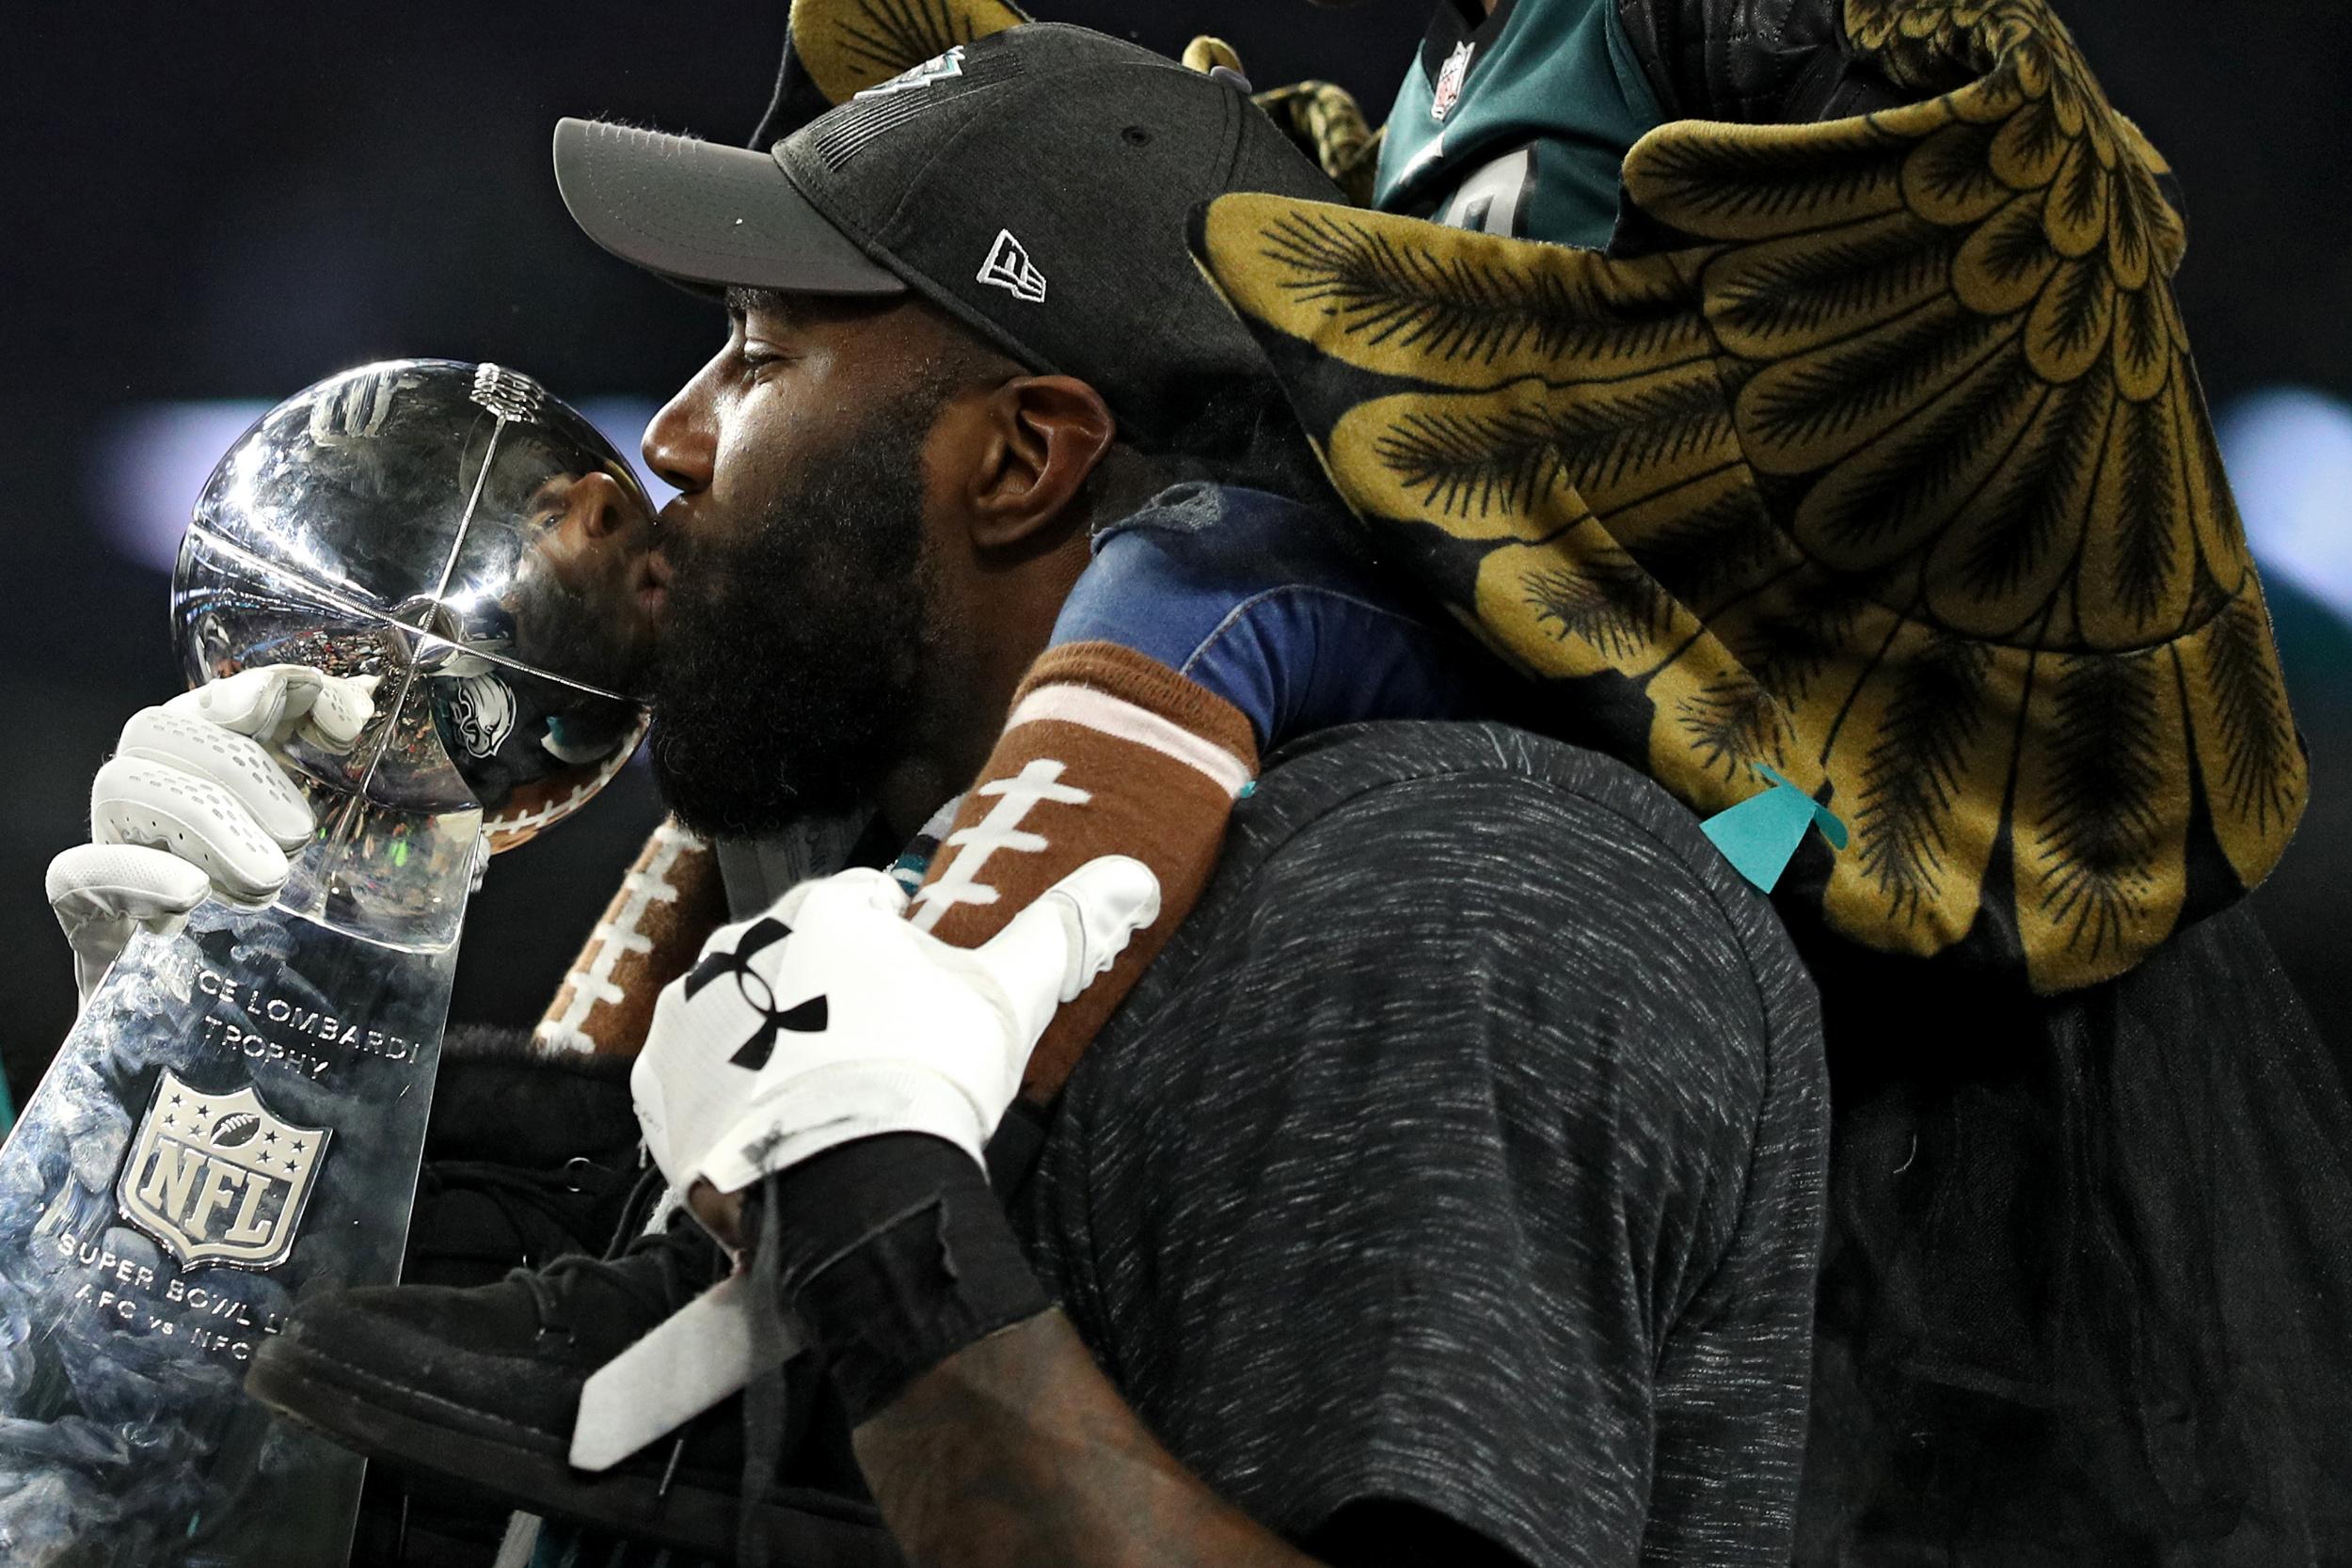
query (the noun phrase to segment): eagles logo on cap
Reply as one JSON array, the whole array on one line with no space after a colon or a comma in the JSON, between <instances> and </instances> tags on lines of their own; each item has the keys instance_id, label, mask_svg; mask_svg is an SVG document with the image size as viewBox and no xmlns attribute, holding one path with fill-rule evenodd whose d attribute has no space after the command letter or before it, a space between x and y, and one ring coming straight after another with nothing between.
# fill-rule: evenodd
<instances>
[{"instance_id":1,"label":"eagles logo on cap","mask_svg":"<svg viewBox=\"0 0 2352 1568\"><path fill-rule=\"evenodd\" d=\"M866 100L888 96L913 89L927 87L940 81L962 75L965 50L962 45L958 45L880 84L853 94L853 99Z\"/></svg>"}]
</instances>

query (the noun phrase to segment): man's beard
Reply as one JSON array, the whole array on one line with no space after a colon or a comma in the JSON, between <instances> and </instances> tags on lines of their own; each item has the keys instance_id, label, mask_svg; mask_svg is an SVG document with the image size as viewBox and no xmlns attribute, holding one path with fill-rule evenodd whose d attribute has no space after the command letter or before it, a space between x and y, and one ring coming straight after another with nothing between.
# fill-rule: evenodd
<instances>
[{"instance_id":1,"label":"man's beard","mask_svg":"<svg viewBox=\"0 0 2352 1568\"><path fill-rule=\"evenodd\" d=\"M812 459L775 495L747 539L720 546L673 537L662 544L672 570L655 673L650 758L662 799L688 827L708 837L772 835L799 816L870 803L879 781L913 739L920 685L936 636L930 575L924 568L922 447L941 400L928 389L885 408L837 451Z\"/></svg>"},{"instance_id":2,"label":"man's beard","mask_svg":"<svg viewBox=\"0 0 2352 1568\"><path fill-rule=\"evenodd\" d=\"M564 582L544 562L526 557L507 603L514 621L513 652L523 662L620 695L648 696L648 640L634 631L639 622L621 619L628 608Z\"/></svg>"}]
</instances>

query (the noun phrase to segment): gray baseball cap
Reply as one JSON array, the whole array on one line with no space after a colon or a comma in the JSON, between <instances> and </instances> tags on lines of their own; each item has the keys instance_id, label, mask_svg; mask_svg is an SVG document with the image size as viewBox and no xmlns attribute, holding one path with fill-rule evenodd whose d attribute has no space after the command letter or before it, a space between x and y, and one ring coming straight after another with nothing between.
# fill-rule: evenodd
<instances>
[{"instance_id":1,"label":"gray baseball cap","mask_svg":"<svg viewBox=\"0 0 2352 1568\"><path fill-rule=\"evenodd\" d=\"M569 118L555 132L555 171L565 204L592 240L628 261L684 284L851 296L919 293L1032 369L1072 374L1093 384L1134 435L1166 432L1232 383L1270 374L1252 339L1197 272L1185 245L1186 219L1196 207L1229 191L1263 191L1329 201L1342 197L1232 79L1195 72L1140 47L1076 26L1028 23L958 47L843 103L762 152Z\"/></svg>"}]
</instances>

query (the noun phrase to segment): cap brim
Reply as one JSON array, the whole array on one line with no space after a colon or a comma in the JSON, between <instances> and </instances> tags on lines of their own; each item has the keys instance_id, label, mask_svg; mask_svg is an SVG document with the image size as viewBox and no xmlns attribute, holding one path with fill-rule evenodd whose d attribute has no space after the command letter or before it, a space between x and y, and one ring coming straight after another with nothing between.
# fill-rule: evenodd
<instances>
[{"instance_id":1,"label":"cap brim","mask_svg":"<svg viewBox=\"0 0 2352 1568\"><path fill-rule=\"evenodd\" d=\"M682 282L716 287L739 286L818 294L885 295L907 293L906 282L866 255L805 199L769 154L618 125L565 118L556 127L553 149L557 182L565 206L591 240L628 261Z\"/></svg>"}]
</instances>

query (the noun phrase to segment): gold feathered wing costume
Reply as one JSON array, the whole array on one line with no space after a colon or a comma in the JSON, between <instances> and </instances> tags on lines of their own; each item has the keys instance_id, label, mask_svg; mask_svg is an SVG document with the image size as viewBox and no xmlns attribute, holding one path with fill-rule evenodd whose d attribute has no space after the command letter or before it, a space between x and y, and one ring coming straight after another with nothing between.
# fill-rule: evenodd
<instances>
[{"instance_id":1,"label":"gold feathered wing costume","mask_svg":"<svg viewBox=\"0 0 2352 1568\"><path fill-rule=\"evenodd\" d=\"M2107 103L2065 30L2038 0L1847 0L1849 36L1919 103L1858 119L1788 127L1677 121L1644 137L1623 166L1629 199L1682 242L1638 258L1504 240L1354 209L1244 194L1217 200L1195 223L1202 269L1263 341L1337 487L1376 539L1500 655L1558 689L1559 710L1705 815L1755 794L1765 763L1829 802L1852 827L1851 848L1813 860L1810 887L1834 929L1879 950L2022 960L2036 989L2061 991L2122 973L2179 925L2252 888L2276 862L2299 816L2308 785L2266 617L2169 285L2185 245L2153 148Z\"/></svg>"},{"instance_id":2,"label":"gold feathered wing costume","mask_svg":"<svg viewBox=\"0 0 2352 1568\"><path fill-rule=\"evenodd\" d=\"M2068 990L2123 972L2182 923L2233 900L2267 874L2298 820L2308 785L2269 628L2170 290L2185 231L2158 184L2162 158L2107 102L2064 28L2040 0L1846 0L1849 39L1917 103L1864 118L1788 127L1677 121L1644 137L1623 166L1629 199L1677 245L1627 258L1482 235L1344 207L1241 195L1213 204L1192 236L1203 270L1264 342L1337 488L1387 554L1511 663L1555 688L1564 729L1626 755L1702 815L1756 793L1765 763L1836 808L1853 833L1843 854L1810 847L1786 883L1843 934L1875 949L2022 963L2037 990ZM799 0L792 47L833 102L1025 17L1002 0ZM1336 91L1312 83L1259 97L1345 183L1361 184L1373 140ZM1237 62L1207 40L1187 55L1199 67Z\"/></svg>"}]
</instances>

